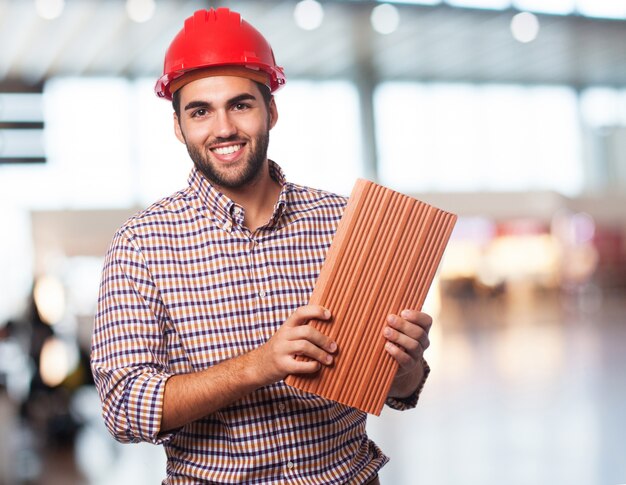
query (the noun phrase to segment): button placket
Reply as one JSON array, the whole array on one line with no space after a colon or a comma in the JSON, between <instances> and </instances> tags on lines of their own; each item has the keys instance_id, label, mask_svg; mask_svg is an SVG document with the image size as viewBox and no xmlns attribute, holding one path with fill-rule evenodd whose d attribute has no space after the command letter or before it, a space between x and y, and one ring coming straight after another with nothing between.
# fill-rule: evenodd
<instances>
[{"instance_id":1,"label":"button placket","mask_svg":"<svg viewBox=\"0 0 626 485\"><path fill-rule=\"evenodd\" d=\"M269 292L270 291L265 288L258 288L257 295L260 299L263 299L267 297ZM250 240L250 251L253 252L257 248L259 243L256 239L252 238Z\"/></svg>"}]
</instances>

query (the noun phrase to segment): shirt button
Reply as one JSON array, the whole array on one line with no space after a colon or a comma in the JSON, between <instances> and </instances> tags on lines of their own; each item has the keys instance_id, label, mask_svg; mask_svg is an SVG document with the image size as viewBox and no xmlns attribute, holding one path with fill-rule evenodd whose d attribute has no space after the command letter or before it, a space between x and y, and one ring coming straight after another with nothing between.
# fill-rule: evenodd
<instances>
[{"instance_id":1,"label":"shirt button","mask_svg":"<svg viewBox=\"0 0 626 485\"><path fill-rule=\"evenodd\" d=\"M264 290L260 290L258 294L260 298L264 298L266 296L266 292Z\"/></svg>"},{"instance_id":2,"label":"shirt button","mask_svg":"<svg viewBox=\"0 0 626 485\"><path fill-rule=\"evenodd\" d=\"M289 469L293 469L295 466L295 464L291 461L290 460L287 464L287 468Z\"/></svg>"},{"instance_id":3,"label":"shirt button","mask_svg":"<svg viewBox=\"0 0 626 485\"><path fill-rule=\"evenodd\" d=\"M278 406L278 407L280 411L284 411L286 409L286 405L284 403L280 403Z\"/></svg>"}]
</instances>

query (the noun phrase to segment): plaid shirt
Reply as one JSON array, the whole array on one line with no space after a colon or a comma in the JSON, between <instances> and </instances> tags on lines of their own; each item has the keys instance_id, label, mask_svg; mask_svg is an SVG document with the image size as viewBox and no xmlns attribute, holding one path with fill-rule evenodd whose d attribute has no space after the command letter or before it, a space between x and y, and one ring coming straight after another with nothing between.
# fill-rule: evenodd
<instances>
[{"instance_id":1,"label":"plaid shirt","mask_svg":"<svg viewBox=\"0 0 626 485\"><path fill-rule=\"evenodd\" d=\"M171 375L198 371L247 352L266 342L295 309L307 303L346 203L345 198L285 182L279 166L270 161L271 176L283 186L271 220L252 234L244 225L243 209L212 187L195 168L191 171L188 188L160 201L127 221L116 233L105 260L92 345L92 370L103 405L105 424L118 441L126 442L146 441L163 444L168 458L166 484L227 483L264 483L331 484L368 482L388 459L365 433L366 415L360 411L287 386L282 381L260 389L221 410L171 432L159 433L165 383ZM392 400L387 403L400 409L416 404Z\"/></svg>"}]
</instances>

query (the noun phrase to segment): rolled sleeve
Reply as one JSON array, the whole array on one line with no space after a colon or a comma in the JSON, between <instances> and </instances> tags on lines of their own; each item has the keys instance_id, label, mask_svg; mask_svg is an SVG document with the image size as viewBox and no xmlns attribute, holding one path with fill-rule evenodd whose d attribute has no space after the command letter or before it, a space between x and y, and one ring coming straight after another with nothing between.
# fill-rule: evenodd
<instances>
[{"instance_id":1,"label":"rolled sleeve","mask_svg":"<svg viewBox=\"0 0 626 485\"><path fill-rule=\"evenodd\" d=\"M169 440L173 433L160 434L160 426L162 415L162 407L165 384L170 375L165 373L154 373L144 370L136 376L130 376L125 369L117 373L123 375L118 388L102 399L103 405L103 416L107 428L118 441L125 442L137 442L144 441L159 444ZM94 375L104 376L106 372L102 367L98 368L94 367ZM100 379L102 383L106 379ZM103 389L107 385L101 385Z\"/></svg>"},{"instance_id":2,"label":"rolled sleeve","mask_svg":"<svg viewBox=\"0 0 626 485\"><path fill-rule=\"evenodd\" d=\"M169 439L171 433L159 434L166 380L172 375L168 372L168 360L163 329L166 315L157 290L139 249L125 233L118 233L114 239L105 259L92 341L91 365L95 383L101 399L105 424L113 436L120 442L132 442L145 441L159 444Z\"/></svg>"}]
</instances>

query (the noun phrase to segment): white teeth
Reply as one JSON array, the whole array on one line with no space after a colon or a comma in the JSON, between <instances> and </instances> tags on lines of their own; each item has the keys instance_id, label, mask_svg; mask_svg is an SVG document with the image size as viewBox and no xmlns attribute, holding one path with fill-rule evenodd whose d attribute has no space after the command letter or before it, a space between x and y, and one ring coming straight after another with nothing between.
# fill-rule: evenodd
<instances>
[{"instance_id":1,"label":"white teeth","mask_svg":"<svg viewBox=\"0 0 626 485\"><path fill-rule=\"evenodd\" d=\"M239 150L242 146L241 144L237 144L239 145L234 145L223 147L218 147L213 149L214 152L220 155L226 155L231 154Z\"/></svg>"}]
</instances>

